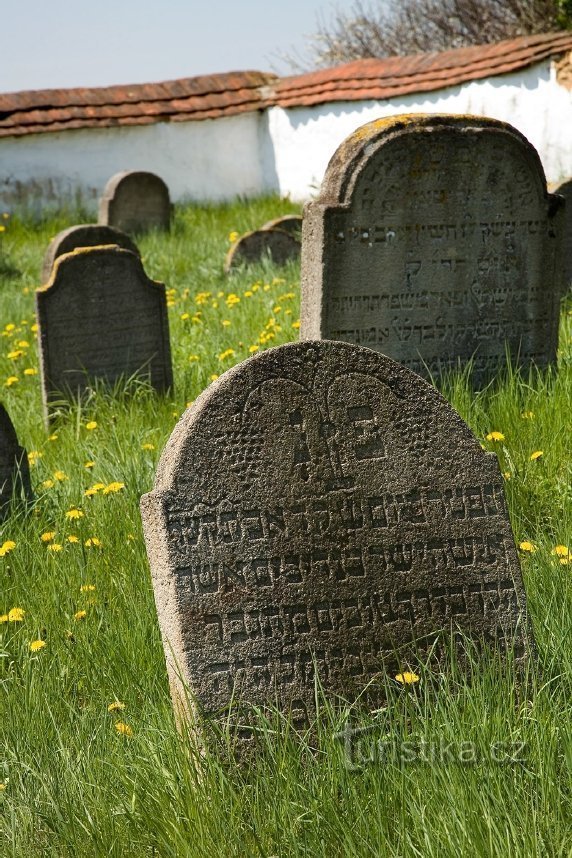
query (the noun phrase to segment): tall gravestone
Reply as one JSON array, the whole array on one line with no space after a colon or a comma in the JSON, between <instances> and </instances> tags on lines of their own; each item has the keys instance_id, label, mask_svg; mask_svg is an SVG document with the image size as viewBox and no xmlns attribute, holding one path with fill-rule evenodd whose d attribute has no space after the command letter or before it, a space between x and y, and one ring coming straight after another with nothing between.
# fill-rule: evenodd
<instances>
[{"instance_id":1,"label":"tall gravestone","mask_svg":"<svg viewBox=\"0 0 572 858\"><path fill-rule=\"evenodd\" d=\"M0 404L0 520L4 519L8 513L12 500L29 502L33 500L33 494L31 485L28 460L26 450L19 445L16 432L11 420L4 406Z\"/></svg>"},{"instance_id":2,"label":"tall gravestone","mask_svg":"<svg viewBox=\"0 0 572 858\"><path fill-rule=\"evenodd\" d=\"M115 227L127 233L142 233L151 229L168 230L170 225L171 207L168 187L160 177L150 172L138 171L124 171L115 175L108 181L99 205L99 223Z\"/></svg>"},{"instance_id":3,"label":"tall gravestone","mask_svg":"<svg viewBox=\"0 0 572 858\"><path fill-rule=\"evenodd\" d=\"M64 253L68 253L80 247L89 247L113 244L131 251L140 256L137 246L128 235L115 228L99 224L79 224L64 230L57 234L51 241L44 256L42 271L42 283L48 282L55 260Z\"/></svg>"},{"instance_id":4,"label":"tall gravestone","mask_svg":"<svg viewBox=\"0 0 572 858\"><path fill-rule=\"evenodd\" d=\"M565 201L565 221L563 247L563 262L562 264L566 286L569 287L572 283L572 178L569 178L558 184L551 185L550 190L555 194L562 196Z\"/></svg>"},{"instance_id":5,"label":"tall gravestone","mask_svg":"<svg viewBox=\"0 0 572 858\"><path fill-rule=\"evenodd\" d=\"M220 714L232 700L261 705L277 703L300 724L312 713L316 671L326 693L379 705L384 698L383 673L392 676L431 652L437 661L444 658L443 639L462 632L481 644L513 648L518 663L531 647L522 581L496 456L485 452L462 420L432 386L402 366L372 350L340 342L317 341L285 345L253 357L225 373L201 395L179 421L160 459L154 490L141 498L144 532L175 707L183 706L185 682L200 711Z\"/></svg>"},{"instance_id":6,"label":"tall gravestone","mask_svg":"<svg viewBox=\"0 0 572 858\"><path fill-rule=\"evenodd\" d=\"M563 220L561 198L547 194L544 172L535 149L517 129L496 120L472 116L404 115L365 124L344 141L329 163L318 199L307 205L303 219L301 339L337 339L361 344L382 352L423 375L457 367L472 358L476 383L505 367L507 348L516 364L544 366L555 361L562 282L560 261Z\"/></svg>"},{"instance_id":7,"label":"tall gravestone","mask_svg":"<svg viewBox=\"0 0 572 858\"><path fill-rule=\"evenodd\" d=\"M50 417L51 406L65 395L79 395L96 379L110 383L136 376L147 378L153 387L162 392L172 387L172 372L165 288L163 284L149 279L145 273L139 255L114 245L92 248L81 248L56 259L52 276L48 283L36 290L36 305L42 388L46 420Z\"/></svg>"}]
</instances>

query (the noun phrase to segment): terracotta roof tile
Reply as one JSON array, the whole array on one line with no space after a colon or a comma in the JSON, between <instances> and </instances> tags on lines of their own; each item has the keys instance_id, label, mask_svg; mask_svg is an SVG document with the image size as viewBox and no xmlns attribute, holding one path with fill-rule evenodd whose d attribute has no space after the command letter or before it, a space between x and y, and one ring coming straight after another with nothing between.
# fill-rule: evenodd
<instances>
[{"instance_id":1,"label":"terracotta roof tile","mask_svg":"<svg viewBox=\"0 0 572 858\"><path fill-rule=\"evenodd\" d=\"M572 50L572 32L561 32L519 38L492 44L410 56L358 60L336 67L280 79L275 75L253 71L210 75L157 83L78 89L58 89L0 94L0 137L15 136L82 128L139 125L170 121L186 121L234 115L272 106L297 107L332 102L362 100L383 100L412 93L432 91L478 79L509 73Z\"/></svg>"}]
</instances>

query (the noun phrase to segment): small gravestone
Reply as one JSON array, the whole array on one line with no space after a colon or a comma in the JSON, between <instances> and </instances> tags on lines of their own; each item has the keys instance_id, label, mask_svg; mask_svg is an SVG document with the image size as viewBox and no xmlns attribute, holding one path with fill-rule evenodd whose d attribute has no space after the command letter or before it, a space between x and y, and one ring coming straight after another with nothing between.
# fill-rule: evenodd
<instances>
[{"instance_id":1,"label":"small gravestone","mask_svg":"<svg viewBox=\"0 0 572 858\"><path fill-rule=\"evenodd\" d=\"M262 227L263 230L274 229L279 229L290 233L299 241L301 237L302 223L302 216L298 215L286 215L266 222Z\"/></svg>"},{"instance_id":2,"label":"small gravestone","mask_svg":"<svg viewBox=\"0 0 572 858\"><path fill-rule=\"evenodd\" d=\"M142 233L152 229L168 230L170 225L171 206L168 188L164 181L154 173L139 171L124 171L113 176L106 185L99 207L99 223L112 226L128 233Z\"/></svg>"},{"instance_id":3,"label":"small gravestone","mask_svg":"<svg viewBox=\"0 0 572 858\"><path fill-rule=\"evenodd\" d=\"M552 193L562 196L566 200L565 211L565 221L563 247L563 270L565 279L565 283L568 288L572 282L572 177L558 184L549 186Z\"/></svg>"},{"instance_id":4,"label":"small gravestone","mask_svg":"<svg viewBox=\"0 0 572 858\"><path fill-rule=\"evenodd\" d=\"M173 385L165 288L163 284L149 279L144 271L140 257L132 252L112 245L94 248L81 248L61 256L56 260L52 277L48 283L36 290L36 305L43 398L46 418L50 415L50 406L64 395L79 396L96 379L112 384L119 380L139 376L146 378L156 390L163 392Z\"/></svg>"},{"instance_id":5,"label":"small gravestone","mask_svg":"<svg viewBox=\"0 0 572 858\"><path fill-rule=\"evenodd\" d=\"M5 408L0 403L0 520L4 519L8 513L12 500L22 500L30 503L33 499L27 454L25 449L19 445L15 429Z\"/></svg>"},{"instance_id":6,"label":"small gravestone","mask_svg":"<svg viewBox=\"0 0 572 858\"><path fill-rule=\"evenodd\" d=\"M473 380L478 383L506 366L507 348L515 365L544 367L556 360L560 301L563 291L560 260L563 223L561 199L547 194L544 172L536 150L517 129L496 120L473 116L405 115L368 123L344 141L329 163L318 199L306 206L303 223L301 277L301 339L338 339L372 347L425 376L473 361Z\"/></svg>"},{"instance_id":7,"label":"small gravestone","mask_svg":"<svg viewBox=\"0 0 572 858\"><path fill-rule=\"evenodd\" d=\"M300 256L300 242L290 233L280 229L268 229L264 228L242 235L230 249L225 260L224 271L228 273L239 265L259 262L265 257L269 257L274 264L281 265Z\"/></svg>"},{"instance_id":8,"label":"small gravestone","mask_svg":"<svg viewBox=\"0 0 572 858\"><path fill-rule=\"evenodd\" d=\"M384 698L384 675L393 676L422 657L444 663L445 642L461 632L483 645L512 648L520 665L533 645L528 626L523 586L496 455L484 452L464 422L432 386L402 366L374 351L339 342L318 341L284 345L237 365L209 387L183 416L162 454L153 491L141 498L143 524L161 630L175 705L184 709L185 683L200 712L221 713L232 700L263 706L276 703L302 724L313 711L316 672L326 693L379 706Z\"/></svg>"},{"instance_id":9,"label":"small gravestone","mask_svg":"<svg viewBox=\"0 0 572 858\"><path fill-rule=\"evenodd\" d=\"M55 260L64 253L68 253L80 247L90 247L113 244L131 251L140 256L137 246L128 235L117 229L100 224L80 224L62 231L55 236L50 243L45 253L42 270L42 283L48 282Z\"/></svg>"}]
</instances>

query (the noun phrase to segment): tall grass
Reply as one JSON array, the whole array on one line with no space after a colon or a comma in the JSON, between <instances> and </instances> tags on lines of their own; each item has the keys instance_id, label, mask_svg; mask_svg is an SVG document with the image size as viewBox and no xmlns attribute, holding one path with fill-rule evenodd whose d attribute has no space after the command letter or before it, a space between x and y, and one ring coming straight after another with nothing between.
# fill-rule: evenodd
<instances>
[{"instance_id":1,"label":"tall grass","mask_svg":"<svg viewBox=\"0 0 572 858\"><path fill-rule=\"evenodd\" d=\"M16 510L2 525L0 543L16 543L0 559L0 615L21 607L23 620L0 622L0 855L21 858L40 856L286 856L562 856L570 854L572 781L572 567L552 553L556 545L572 545L572 306L563 306L559 372L519 374L509 370L476 395L461 376L444 381L443 391L487 448L499 453L516 540L535 548L522 553L523 571L540 658L526 687L515 686L511 659L475 663L470 683L452 666L437 685L419 666L421 682L409 688L390 681L387 710L369 716L323 704L312 742L294 735L278 716L261 725L261 752L244 766L220 750L198 753L192 738L175 730L138 511L138 497L152 486L157 459L180 413L215 376L255 351L298 338L299 274L295 263L278 270L265 263L225 278L221 270L230 232L247 230L297 207L273 198L248 203L178 209L171 234L146 236L139 241L147 273L168 285L175 388L171 396L159 399L143 383L133 382L111 391L96 387L87 401L73 407L49 432L42 424L38 375L24 371L37 369L33 307L43 251L54 232L86 217L72 212L38 225L8 219L2 238L0 309L2 398L31 457L36 503L28 513ZM501 432L505 440L486 440L491 431ZM98 483L104 486L87 497L85 491ZM29 647L36 640L46 644L34 652ZM355 738L346 731L365 727Z\"/></svg>"}]
</instances>

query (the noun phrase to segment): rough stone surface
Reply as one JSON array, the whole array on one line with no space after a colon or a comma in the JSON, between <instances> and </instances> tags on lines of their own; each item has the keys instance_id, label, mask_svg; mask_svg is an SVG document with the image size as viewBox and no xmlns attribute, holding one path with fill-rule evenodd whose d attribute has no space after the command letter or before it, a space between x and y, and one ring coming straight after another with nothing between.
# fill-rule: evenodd
<instances>
[{"instance_id":1,"label":"rough stone surface","mask_svg":"<svg viewBox=\"0 0 572 858\"><path fill-rule=\"evenodd\" d=\"M97 248L81 248L56 259L51 279L36 291L36 305L42 388L46 419L50 412L50 405L65 395L80 395L93 379L101 379L109 383L136 375L147 378L158 391L164 391L173 385L165 289L164 285L149 279L145 273L139 255L112 245Z\"/></svg>"},{"instance_id":2,"label":"rough stone surface","mask_svg":"<svg viewBox=\"0 0 572 858\"><path fill-rule=\"evenodd\" d=\"M8 513L13 498L18 500L33 501L33 496L30 478L29 467L26 450L19 445L15 429L4 406L0 404L0 520L4 519Z\"/></svg>"},{"instance_id":3,"label":"rough stone surface","mask_svg":"<svg viewBox=\"0 0 572 858\"><path fill-rule=\"evenodd\" d=\"M99 223L112 226L129 233L142 233L151 229L168 230L170 225L171 206L168 188L164 181L154 173L139 171L125 171L115 175L108 181L99 205Z\"/></svg>"},{"instance_id":4,"label":"rough stone surface","mask_svg":"<svg viewBox=\"0 0 572 858\"><path fill-rule=\"evenodd\" d=\"M89 247L105 245L116 245L140 255L138 248L129 236L118 229L100 224L79 224L71 227L58 233L49 244L44 257L42 272L42 283L46 283L51 274L55 259L80 247Z\"/></svg>"},{"instance_id":5,"label":"rough stone surface","mask_svg":"<svg viewBox=\"0 0 572 858\"><path fill-rule=\"evenodd\" d=\"M270 229L264 228L247 233L240 237L230 249L225 260L224 270L227 274L234 268L240 265L258 262L268 254L276 265L281 265L300 256L300 242L291 234L281 229Z\"/></svg>"},{"instance_id":6,"label":"rough stone surface","mask_svg":"<svg viewBox=\"0 0 572 858\"><path fill-rule=\"evenodd\" d=\"M373 680L363 699L375 707L383 699L383 683L375 678L413 666L431 650L437 665L443 658L442 642L458 629L484 644L514 647L517 662L531 649L522 580L496 456L484 452L466 425L434 388L412 372L376 352L341 342L320 341L290 344L264 352L231 369L207 389L179 421L160 459L154 490L141 498L143 523L159 619L174 700L178 709L183 698L178 673L189 686L201 712L223 711L233 695L247 704L277 703L301 724L313 708L315 666L326 693L353 699Z\"/></svg>"},{"instance_id":7,"label":"rough stone surface","mask_svg":"<svg viewBox=\"0 0 572 858\"><path fill-rule=\"evenodd\" d=\"M299 241L301 237L302 224L303 218L299 215L286 215L266 222L262 227L263 230L274 229L280 229L290 233Z\"/></svg>"},{"instance_id":8,"label":"rough stone surface","mask_svg":"<svg viewBox=\"0 0 572 858\"><path fill-rule=\"evenodd\" d=\"M303 223L301 339L339 339L372 347L425 376L462 365L474 357L474 382L482 381L505 366L507 347L515 364L545 366L556 359L560 299L564 286L561 275L563 212L560 198L547 194L544 172L535 149L517 129L496 120L471 116L403 115L363 125L340 146L329 163L318 199L306 206Z\"/></svg>"},{"instance_id":9,"label":"rough stone surface","mask_svg":"<svg viewBox=\"0 0 572 858\"><path fill-rule=\"evenodd\" d=\"M563 247L563 268L566 286L569 287L572 282L572 177L559 184L550 186L551 192L562 196L565 200L565 221Z\"/></svg>"}]
</instances>

